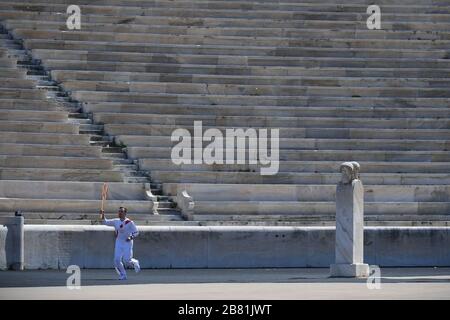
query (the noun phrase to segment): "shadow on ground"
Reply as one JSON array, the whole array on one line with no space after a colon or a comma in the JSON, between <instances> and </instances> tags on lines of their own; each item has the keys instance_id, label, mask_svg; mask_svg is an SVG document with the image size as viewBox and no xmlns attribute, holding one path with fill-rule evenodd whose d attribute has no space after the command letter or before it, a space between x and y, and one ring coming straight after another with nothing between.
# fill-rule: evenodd
<instances>
[{"instance_id":1,"label":"shadow on ground","mask_svg":"<svg viewBox=\"0 0 450 320\"><path fill-rule=\"evenodd\" d=\"M81 269L81 286L123 285L140 284L172 284L213 283L351 283L366 282L366 279L329 278L328 268L287 268L285 269L149 269L143 270L137 275L132 270L128 270L128 281L117 281L117 275L113 269ZM0 288L15 287L43 287L66 286L67 279L71 275L62 270L27 270L25 271L0 271ZM381 282L386 283L450 283L450 268L382 268L381 273Z\"/></svg>"}]
</instances>

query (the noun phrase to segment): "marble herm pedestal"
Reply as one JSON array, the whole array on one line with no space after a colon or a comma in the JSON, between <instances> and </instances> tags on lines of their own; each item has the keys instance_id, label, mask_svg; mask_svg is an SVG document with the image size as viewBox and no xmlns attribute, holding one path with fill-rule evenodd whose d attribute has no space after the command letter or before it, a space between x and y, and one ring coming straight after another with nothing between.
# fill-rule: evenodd
<instances>
[{"instance_id":1,"label":"marble herm pedestal","mask_svg":"<svg viewBox=\"0 0 450 320\"><path fill-rule=\"evenodd\" d=\"M351 163L354 168L351 173L343 172L343 179L338 185L336 191L336 229L335 252L335 264L331 265L331 277L368 277L369 273L369 266L363 262L364 252L364 191L362 182L359 179L359 164Z\"/></svg>"}]
</instances>

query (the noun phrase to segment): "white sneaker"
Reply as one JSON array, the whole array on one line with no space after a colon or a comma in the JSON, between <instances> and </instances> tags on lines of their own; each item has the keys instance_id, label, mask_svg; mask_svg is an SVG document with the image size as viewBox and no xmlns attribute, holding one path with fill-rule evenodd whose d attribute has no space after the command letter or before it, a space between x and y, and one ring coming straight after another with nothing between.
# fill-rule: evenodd
<instances>
[{"instance_id":1,"label":"white sneaker","mask_svg":"<svg viewBox=\"0 0 450 320\"><path fill-rule=\"evenodd\" d=\"M127 276L124 274L120 276L118 280L127 280Z\"/></svg>"},{"instance_id":2,"label":"white sneaker","mask_svg":"<svg viewBox=\"0 0 450 320\"><path fill-rule=\"evenodd\" d=\"M140 272L141 268L140 267L139 261L137 260L135 260L134 263L134 269L136 273Z\"/></svg>"}]
</instances>

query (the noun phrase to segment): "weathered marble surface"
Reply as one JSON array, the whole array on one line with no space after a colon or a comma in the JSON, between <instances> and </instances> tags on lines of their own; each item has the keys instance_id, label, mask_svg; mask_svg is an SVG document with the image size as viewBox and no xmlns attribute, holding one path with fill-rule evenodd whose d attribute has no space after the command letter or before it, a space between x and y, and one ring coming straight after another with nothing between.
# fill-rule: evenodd
<instances>
[{"instance_id":1,"label":"weathered marble surface","mask_svg":"<svg viewBox=\"0 0 450 320\"><path fill-rule=\"evenodd\" d=\"M359 164L355 162L346 162L341 165L341 171L342 175L341 180L336 189L336 229L335 252L335 263L331 267L331 275L338 277L367 277L369 273L369 266L363 263L364 257L363 249L364 245L364 190L363 185L359 177Z\"/></svg>"}]
</instances>

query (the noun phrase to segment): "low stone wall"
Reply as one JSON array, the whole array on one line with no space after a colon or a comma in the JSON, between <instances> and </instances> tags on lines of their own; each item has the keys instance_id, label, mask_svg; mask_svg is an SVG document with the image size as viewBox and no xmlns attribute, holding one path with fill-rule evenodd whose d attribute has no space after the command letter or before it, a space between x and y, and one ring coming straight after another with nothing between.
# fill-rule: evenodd
<instances>
[{"instance_id":1,"label":"low stone wall","mask_svg":"<svg viewBox=\"0 0 450 320\"><path fill-rule=\"evenodd\" d=\"M135 243L134 254L140 260L142 268L242 268L265 267L327 267L334 262L334 228L329 227L147 227L139 227L140 235ZM25 225L25 269L54 268L65 268L69 265L76 264L83 268L112 268L113 264L114 233L112 228L101 226ZM365 262L382 266L450 266L450 227L367 227L365 231Z\"/></svg>"}]
</instances>

